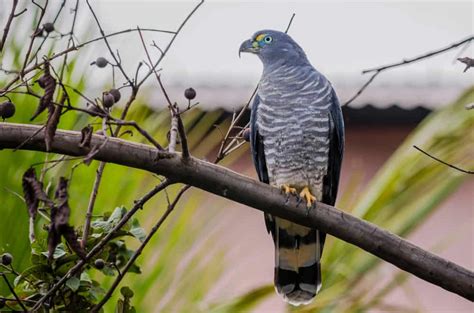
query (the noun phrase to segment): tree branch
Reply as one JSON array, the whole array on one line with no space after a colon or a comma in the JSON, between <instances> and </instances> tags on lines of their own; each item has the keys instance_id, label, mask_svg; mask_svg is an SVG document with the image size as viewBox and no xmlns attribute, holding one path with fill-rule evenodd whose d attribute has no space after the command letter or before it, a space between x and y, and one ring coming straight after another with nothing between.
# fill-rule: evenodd
<instances>
[{"instance_id":1,"label":"tree branch","mask_svg":"<svg viewBox=\"0 0 474 313\"><path fill-rule=\"evenodd\" d=\"M383 66L367 69L362 71L362 74L373 73L371 77L364 84L350 99L345 102L342 106L346 106L353 102L357 98L361 95L364 90L368 87L377 76L380 73L386 70L397 67L420 61L424 59L432 57L450 50L462 45L470 42L474 40L474 36L470 36L462 40L440 49L432 51L416 57L402 60L402 61ZM469 64L464 71L466 71L470 66Z\"/></svg>"},{"instance_id":2,"label":"tree branch","mask_svg":"<svg viewBox=\"0 0 474 313\"><path fill-rule=\"evenodd\" d=\"M222 167L190 157L184 162L179 154L160 151L153 147L110 137L107 143L95 154L94 159L144 170L168 177L174 181L188 184L206 191L303 225L316 228L357 246L394 265L422 279L474 302L474 273L469 270L430 253L399 237L370 223L328 205L318 202L316 208L308 212L305 205L298 205L296 198L290 198L287 202L285 196L281 194L279 189L266 185ZM0 148L13 149L37 131L39 126L3 123L0 127ZM51 148L51 152L74 156L87 155L88 151L79 147L81 132L58 130ZM44 134L40 133L30 140L25 142L21 149L28 150L45 151ZM91 147L102 144L107 137L93 135Z\"/></svg>"}]
</instances>

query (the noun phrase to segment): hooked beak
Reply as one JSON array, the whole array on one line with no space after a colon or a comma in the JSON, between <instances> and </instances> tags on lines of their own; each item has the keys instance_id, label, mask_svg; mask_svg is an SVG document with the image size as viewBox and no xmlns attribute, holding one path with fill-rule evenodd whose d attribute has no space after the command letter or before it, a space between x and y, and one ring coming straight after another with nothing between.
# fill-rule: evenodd
<instances>
[{"instance_id":1,"label":"hooked beak","mask_svg":"<svg viewBox=\"0 0 474 313\"><path fill-rule=\"evenodd\" d=\"M242 52L247 53L256 53L260 50L259 49L258 47L254 47L253 43L254 41L250 39L245 41L244 41L241 45L239 49L239 59Z\"/></svg>"}]
</instances>

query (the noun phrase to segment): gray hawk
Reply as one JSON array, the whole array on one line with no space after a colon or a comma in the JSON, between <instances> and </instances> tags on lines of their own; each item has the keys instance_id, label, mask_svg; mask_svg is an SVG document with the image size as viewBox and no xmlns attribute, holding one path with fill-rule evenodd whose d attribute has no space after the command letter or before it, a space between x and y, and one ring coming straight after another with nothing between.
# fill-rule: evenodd
<instances>
[{"instance_id":1,"label":"gray hawk","mask_svg":"<svg viewBox=\"0 0 474 313\"><path fill-rule=\"evenodd\" d=\"M285 193L298 195L311 209L316 200L334 206L337 193L344 147L344 125L340 105L334 90L327 78L315 69L310 63L301 47L286 33L273 30L260 30L241 44L239 52L249 52L257 55L263 63L263 71L251 110L250 139L253 161L261 181L282 189ZM300 225L281 218L265 214L265 221L267 229L272 235L275 247L275 270L274 281L277 292L288 302L293 305L307 304L315 297L321 287L321 269L320 262L326 235L318 230Z\"/></svg>"}]
</instances>

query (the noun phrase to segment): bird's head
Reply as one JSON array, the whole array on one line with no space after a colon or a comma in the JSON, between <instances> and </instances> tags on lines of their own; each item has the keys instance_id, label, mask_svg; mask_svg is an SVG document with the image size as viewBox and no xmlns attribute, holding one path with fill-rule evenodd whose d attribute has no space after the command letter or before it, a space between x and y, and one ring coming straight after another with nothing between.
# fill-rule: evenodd
<instances>
[{"instance_id":1,"label":"bird's head","mask_svg":"<svg viewBox=\"0 0 474 313\"><path fill-rule=\"evenodd\" d=\"M239 51L239 57L242 52L257 54L264 64L265 65L269 65L273 63L281 61L298 63L303 62L308 62L305 54L301 47L286 33L274 30L262 30L255 33L252 37L241 44Z\"/></svg>"}]
</instances>

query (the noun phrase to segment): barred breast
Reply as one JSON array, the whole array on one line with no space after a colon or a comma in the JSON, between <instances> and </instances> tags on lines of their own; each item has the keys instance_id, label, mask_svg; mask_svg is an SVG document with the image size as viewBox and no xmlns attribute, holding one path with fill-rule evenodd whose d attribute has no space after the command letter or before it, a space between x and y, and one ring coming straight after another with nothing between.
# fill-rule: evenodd
<instances>
[{"instance_id":1,"label":"barred breast","mask_svg":"<svg viewBox=\"0 0 474 313\"><path fill-rule=\"evenodd\" d=\"M258 107L257 116L258 129L263 138L266 163L271 184L278 186L287 184L298 187L310 186L316 197L320 200L322 191L322 180L327 171L329 147L329 107L331 103L331 93L332 87L326 78L311 67L282 67L270 73L264 73L258 91L261 101Z\"/></svg>"}]
</instances>

